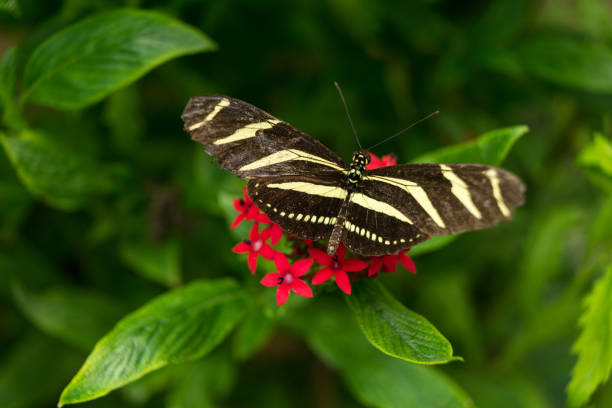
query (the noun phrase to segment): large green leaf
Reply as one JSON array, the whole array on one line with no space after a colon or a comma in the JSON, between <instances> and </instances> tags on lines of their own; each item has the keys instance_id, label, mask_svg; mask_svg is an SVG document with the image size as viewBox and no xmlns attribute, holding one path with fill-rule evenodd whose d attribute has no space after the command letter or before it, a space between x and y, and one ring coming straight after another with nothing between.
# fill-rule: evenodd
<instances>
[{"instance_id":1,"label":"large green leaf","mask_svg":"<svg viewBox=\"0 0 612 408\"><path fill-rule=\"evenodd\" d=\"M597 387L608 380L612 366L612 262L607 268L604 276L597 281L592 291L585 299L585 311L579 320L583 330L573 347L573 352L579 356L572 372L572 379L567 388L569 405L575 407L585 405Z\"/></svg>"},{"instance_id":2,"label":"large green leaf","mask_svg":"<svg viewBox=\"0 0 612 408\"><path fill-rule=\"evenodd\" d=\"M169 287L177 286L181 282L180 251L179 241L173 240L167 240L165 243L157 244L146 241L126 241L121 245L120 252L122 259L139 274L147 278Z\"/></svg>"},{"instance_id":3,"label":"large green leaf","mask_svg":"<svg viewBox=\"0 0 612 408\"><path fill-rule=\"evenodd\" d=\"M196 359L206 354L222 341L234 327L242 316L245 305L245 293L232 279L223 279L214 281L198 281L158 297L124 318L105 336L98 342L80 370L64 390L60 398L60 405L86 401L100 397L151 372L168 364Z\"/></svg>"},{"instance_id":4,"label":"large green leaf","mask_svg":"<svg viewBox=\"0 0 612 408\"><path fill-rule=\"evenodd\" d=\"M265 315L263 310L259 308L253 308L245 317L238 328L233 338L232 346L233 356L239 360L247 360L259 351L266 343L273 333L274 327L273 320Z\"/></svg>"},{"instance_id":5,"label":"large green leaf","mask_svg":"<svg viewBox=\"0 0 612 408\"><path fill-rule=\"evenodd\" d=\"M29 334L25 333L9 350L3 350L3 357L0 362L0 406L4 408L23 408L51 406L63 384L78 366L78 355L70 351L65 345L38 334Z\"/></svg>"},{"instance_id":6,"label":"large green leaf","mask_svg":"<svg viewBox=\"0 0 612 408\"><path fill-rule=\"evenodd\" d=\"M501 164L506 157L512 147L522 136L528 132L528 127L523 125L503 128L487 132L476 139L465 143L443 148L427 153L412 160L415 163L477 163L497 166Z\"/></svg>"},{"instance_id":7,"label":"large green leaf","mask_svg":"<svg viewBox=\"0 0 612 408\"><path fill-rule=\"evenodd\" d=\"M15 299L25 315L40 329L50 335L59 338L84 350L89 350L102 335L107 332L123 313L123 308L108 298L98 293L82 290L59 287L38 293L28 291L17 283L13 289Z\"/></svg>"},{"instance_id":8,"label":"large green leaf","mask_svg":"<svg viewBox=\"0 0 612 408\"><path fill-rule=\"evenodd\" d=\"M24 76L24 97L31 101L55 107L67 109L77 109L97 102L113 91L134 81L156 66L174 57L214 49L216 45L202 33L165 15L149 11L124 9L111 11L88 18L54 35L36 49L27 63Z\"/></svg>"},{"instance_id":9,"label":"large green leaf","mask_svg":"<svg viewBox=\"0 0 612 408\"><path fill-rule=\"evenodd\" d=\"M583 148L577 159L577 163L585 172L594 183L606 190L612 192L612 143L600 133L595 133L593 141Z\"/></svg>"},{"instance_id":10,"label":"large green leaf","mask_svg":"<svg viewBox=\"0 0 612 408\"><path fill-rule=\"evenodd\" d=\"M361 281L353 284L353 293L345 298L353 311L361 329L370 343L385 353L395 357L415 363L428 364L445 363L457 359L453 354L452 346L446 338L428 321L422 316L408 309L392 297L378 281Z\"/></svg>"},{"instance_id":11,"label":"large green leaf","mask_svg":"<svg viewBox=\"0 0 612 408\"><path fill-rule=\"evenodd\" d=\"M552 34L540 35L523 42L518 51L522 64L526 70L539 77L562 86L598 93L612 93L612 48L603 42L587 41L561 34L557 35Z\"/></svg>"},{"instance_id":12,"label":"large green leaf","mask_svg":"<svg viewBox=\"0 0 612 408\"><path fill-rule=\"evenodd\" d=\"M19 135L9 136L0 134L0 141L24 185L35 195L52 205L62 209L75 209L94 197L114 191L117 187L115 173L109 168L105 168L99 165L93 160L68 149L42 134L28 130L24 130Z\"/></svg>"},{"instance_id":13,"label":"large green leaf","mask_svg":"<svg viewBox=\"0 0 612 408\"><path fill-rule=\"evenodd\" d=\"M298 323L313 351L328 365L338 371L351 391L363 405L377 407L446 408L473 407L472 401L457 385L435 368L411 363L390 357L378 351L370 345L360 333L353 320L346 315L346 311L336 304L329 304L324 307L314 308L309 311L311 317L299 316L304 321Z\"/></svg>"}]
</instances>

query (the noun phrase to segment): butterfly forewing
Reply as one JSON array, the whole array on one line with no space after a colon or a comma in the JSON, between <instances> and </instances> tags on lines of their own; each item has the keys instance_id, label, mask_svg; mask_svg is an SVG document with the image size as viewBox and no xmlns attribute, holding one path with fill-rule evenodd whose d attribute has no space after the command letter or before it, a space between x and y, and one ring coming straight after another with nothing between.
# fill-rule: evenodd
<instances>
[{"instance_id":1,"label":"butterfly forewing","mask_svg":"<svg viewBox=\"0 0 612 408\"><path fill-rule=\"evenodd\" d=\"M242 178L250 178L281 175L308 175L314 171L341 172L346 167L345 163L334 153L325 146L308 135L294 128L290 125L247 103L233 98L212 95L195 97L190 100L185 109L182 116L185 123L185 128L191 135L193 139L203 144L208 154L215 156L221 166Z\"/></svg>"}]
</instances>

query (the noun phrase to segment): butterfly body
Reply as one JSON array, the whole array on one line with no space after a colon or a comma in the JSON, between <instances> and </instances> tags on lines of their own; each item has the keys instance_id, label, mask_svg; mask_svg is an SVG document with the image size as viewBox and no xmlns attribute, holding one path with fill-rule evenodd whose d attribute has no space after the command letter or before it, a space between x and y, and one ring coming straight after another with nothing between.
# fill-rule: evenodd
<instances>
[{"instance_id":1,"label":"butterfly body","mask_svg":"<svg viewBox=\"0 0 612 408\"><path fill-rule=\"evenodd\" d=\"M389 254L412 246L427 239L432 235L442 235L492 226L499 221L510 219L512 209L524 202L524 187L520 179L506 170L478 164L406 164L366 170L370 157L367 152L357 151L348 165L324 145L288 124L245 102L225 96L212 95L191 98L182 116L186 129L195 140L203 144L207 153L216 157L221 166L240 177L248 180L247 193L260 210L285 230L301 238L314 240L329 239L328 253L333 254L341 241L354 252L367 256Z\"/></svg>"}]
</instances>

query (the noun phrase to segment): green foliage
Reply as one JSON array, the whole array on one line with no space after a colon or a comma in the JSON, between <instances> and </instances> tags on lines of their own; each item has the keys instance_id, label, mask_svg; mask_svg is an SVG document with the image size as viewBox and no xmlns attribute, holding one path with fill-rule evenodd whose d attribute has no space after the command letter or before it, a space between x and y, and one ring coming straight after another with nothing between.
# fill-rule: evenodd
<instances>
[{"instance_id":1,"label":"green foliage","mask_svg":"<svg viewBox=\"0 0 612 408\"><path fill-rule=\"evenodd\" d=\"M0 407L34 408L88 400L122 389L83 406L135 408L234 406L520 407L611 406L609 296L612 243L612 116L612 29L612 6L605 0L548 1L502 0L483 2L334 0L327 2L154 1L0 0L0 287ZM332 82L341 82L363 145L370 146L436 108L442 113L374 150L377 155L396 152L399 162L474 162L502 166L519 175L527 185L527 201L511 221L483 231L434 238L413 248L418 275L403 270L354 283L347 309L330 286L315 286L315 300L295 297L278 309L273 291L257 285L262 273L274 270L271 262L262 260L254 278L230 248L248 235L249 224L227 229L236 214L232 204L245 182L223 170L182 129L180 114L190 96L216 93L241 98L308 132L347 159L356 147ZM454 351L466 361L433 367L412 362L452 361Z\"/></svg>"},{"instance_id":2,"label":"green foliage","mask_svg":"<svg viewBox=\"0 0 612 408\"><path fill-rule=\"evenodd\" d=\"M420 156L413 160L414 163L478 163L499 166L506 157L512 147L529 129L525 126L515 126L487 132L473 141L454 146L447 147L436 150Z\"/></svg>"},{"instance_id":3,"label":"green foliage","mask_svg":"<svg viewBox=\"0 0 612 408\"><path fill-rule=\"evenodd\" d=\"M231 279L212 281L198 281L158 297L118 322L114 329L99 341L79 371L62 393L60 400L60 405L80 402L94 399L145 375L168 364L196 359L205 355L222 341L233 328L242 316L245 304L245 292Z\"/></svg>"},{"instance_id":4,"label":"green foliage","mask_svg":"<svg viewBox=\"0 0 612 408\"><path fill-rule=\"evenodd\" d=\"M128 240L121 245L120 254L125 263L132 267L135 271L143 276L166 286L173 287L181 283L180 255L180 248L179 243L175 240L168 240L164 243L156 244L149 242L141 242Z\"/></svg>"},{"instance_id":5,"label":"green foliage","mask_svg":"<svg viewBox=\"0 0 612 408\"><path fill-rule=\"evenodd\" d=\"M61 287L49 289L42 293L32 293L19 284L14 284L14 292L15 300L26 316L42 331L51 336L56 337L87 351L95 344L97 340L107 332L125 311L115 302L102 295L82 290Z\"/></svg>"},{"instance_id":6,"label":"green foliage","mask_svg":"<svg viewBox=\"0 0 612 408\"><path fill-rule=\"evenodd\" d=\"M448 362L454 360L452 347L448 340L424 317L406 308L396 300L377 282L360 282L360 284L353 285L354 291L351 296L344 296L348 303L355 314L360 327L369 341L386 354L414 363L436 364Z\"/></svg>"},{"instance_id":7,"label":"green foliage","mask_svg":"<svg viewBox=\"0 0 612 408\"><path fill-rule=\"evenodd\" d=\"M34 51L26 66L24 76L24 99L59 108L72 109L82 108L97 102L115 90L132 82L156 66L174 57L197 52L214 49L215 44L201 33L177 21L157 13L135 10L118 10L101 14L85 20L51 37Z\"/></svg>"},{"instance_id":8,"label":"green foliage","mask_svg":"<svg viewBox=\"0 0 612 408\"><path fill-rule=\"evenodd\" d=\"M526 70L544 79L560 85L597 93L612 93L612 48L603 43L577 39L567 35L550 35L538 35L522 44L519 50L520 59Z\"/></svg>"},{"instance_id":9,"label":"green foliage","mask_svg":"<svg viewBox=\"0 0 612 408\"><path fill-rule=\"evenodd\" d=\"M597 387L608 380L612 366L612 262L606 269L605 274L595 284L592 291L585 299L585 310L580 319L580 325L582 329L580 336L574 344L572 351L579 356L572 372L572 379L568 386L568 401L570 406L576 407L585 405Z\"/></svg>"},{"instance_id":10,"label":"green foliage","mask_svg":"<svg viewBox=\"0 0 612 408\"><path fill-rule=\"evenodd\" d=\"M111 168L104 168L92 159L81 155L52 140L48 136L27 130L15 136L0 135L0 141L23 183L34 195L39 196L51 205L64 209L74 209L99 196L116 190L118 180Z\"/></svg>"},{"instance_id":11,"label":"green foliage","mask_svg":"<svg viewBox=\"0 0 612 408\"><path fill-rule=\"evenodd\" d=\"M355 323L346 317L337 303L314 309L320 311L308 320L308 325L303 329L309 345L320 358L340 373L349 388L359 401L368 406L383 407L420 406L425 407L472 407L473 404L468 396L451 380L434 368L405 362L382 354L370 345L359 333Z\"/></svg>"},{"instance_id":12,"label":"green foliage","mask_svg":"<svg viewBox=\"0 0 612 408\"><path fill-rule=\"evenodd\" d=\"M588 145L584 147L577 159L577 162L583 169L594 183L612 193L612 143L600 133L595 133L593 141Z\"/></svg>"}]
</instances>

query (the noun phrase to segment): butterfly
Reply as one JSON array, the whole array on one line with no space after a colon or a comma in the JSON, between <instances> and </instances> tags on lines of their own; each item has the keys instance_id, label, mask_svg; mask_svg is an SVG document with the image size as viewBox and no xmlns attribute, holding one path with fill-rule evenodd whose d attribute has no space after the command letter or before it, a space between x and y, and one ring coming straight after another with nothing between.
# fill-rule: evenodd
<instances>
[{"instance_id":1,"label":"butterfly","mask_svg":"<svg viewBox=\"0 0 612 408\"><path fill-rule=\"evenodd\" d=\"M284 230L300 238L312 240L329 239L327 252L333 256L341 241L353 252L366 256L390 254L413 246L428 239L432 235L443 235L484 228L511 218L513 209L524 202L524 185L516 175L496 167L478 164L402 164L370 170L365 169L371 158L366 150L355 151L349 165L327 147L304 132L250 104L228 96L206 95L191 98L182 115L185 129L194 140L202 144L209 155L214 156L223 168L248 181L247 193L259 209Z\"/></svg>"}]
</instances>

